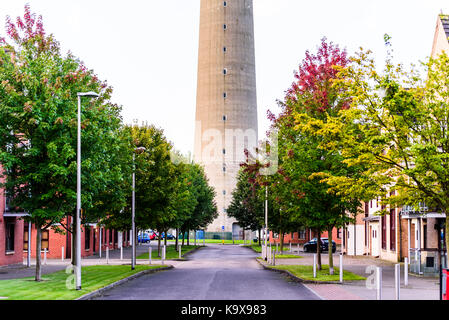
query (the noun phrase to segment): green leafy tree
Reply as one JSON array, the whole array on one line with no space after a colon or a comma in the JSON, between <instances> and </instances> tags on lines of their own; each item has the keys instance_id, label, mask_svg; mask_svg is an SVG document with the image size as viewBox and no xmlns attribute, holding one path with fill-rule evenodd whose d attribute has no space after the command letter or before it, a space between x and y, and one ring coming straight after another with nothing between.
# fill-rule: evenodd
<instances>
[{"instance_id":1,"label":"green leafy tree","mask_svg":"<svg viewBox=\"0 0 449 320\"><path fill-rule=\"evenodd\" d=\"M347 99L343 99L339 89L333 86L334 81L338 78L338 67L345 67L348 62L345 51L341 51L338 46L323 39L315 55L308 52L295 76L295 81L287 92L285 99L280 105L282 109L281 114L277 117L272 116L273 125L279 132L279 142L280 174L283 178L285 184L282 188L281 197L284 206L283 210L289 219L315 230L317 237L317 243L321 242L320 236L323 231L328 231L329 237L329 259L330 273L333 274L332 243L332 229L343 225L352 220L348 213L355 217L361 202L357 198L346 199L331 190L328 184L322 179L322 175L328 173L338 176L352 175L338 150L334 151L327 150L319 147L320 143L323 139L320 133L315 131L317 122L324 123L338 114L339 110L347 109L349 103ZM318 266L321 270L321 248L317 244Z\"/></svg>"},{"instance_id":2,"label":"green leafy tree","mask_svg":"<svg viewBox=\"0 0 449 320\"><path fill-rule=\"evenodd\" d=\"M321 130L328 138L322 142L323 148L341 150L347 164L352 167L362 165L365 169L362 175L355 177L342 177L328 176L326 180L336 191L349 198L360 195L371 198L382 197L383 205L398 206L408 205L417 207L424 202L429 208L447 214L449 207L449 168L448 164L449 143L448 129L449 109L449 58L446 53L430 59L424 65L427 77L426 81L414 67L407 71L402 65L393 65L391 55L387 58L383 72L377 71L370 52L361 51L352 59L353 64L341 70L342 79L336 84L353 98L350 108L342 111L338 117L322 126ZM446 235L449 230L449 224L446 222ZM449 244L449 237L446 237L446 248Z\"/></svg>"},{"instance_id":3,"label":"green leafy tree","mask_svg":"<svg viewBox=\"0 0 449 320\"><path fill-rule=\"evenodd\" d=\"M110 102L112 90L105 82L101 82L96 75L71 54L62 56L59 46L52 35L46 36L41 17L36 18L27 4L23 18L18 17L16 25L7 17L7 34L11 42L2 38L0 46L0 158L6 181L3 185L12 199L13 205L21 208L30 214L28 220L35 224L37 231L36 252L41 253L41 231L62 221L65 216L74 214L76 205L77 92L93 91L99 93L99 98L89 101L83 101L82 114L82 148L83 188L82 206L86 215L93 206L97 196L103 192L112 169L107 152L111 150L109 146L116 142L115 132L120 126L120 107ZM37 254L36 273L36 280L41 281L40 254Z\"/></svg>"},{"instance_id":4,"label":"green leafy tree","mask_svg":"<svg viewBox=\"0 0 449 320\"><path fill-rule=\"evenodd\" d=\"M240 226L245 230L259 230L259 245L261 245L261 236L260 231L264 224L264 205L265 201L264 197L261 197L260 186L257 184L251 184L251 181L255 181L255 172L247 171L243 166L238 173L236 186L232 193L232 199L231 203L227 209L228 216L235 218Z\"/></svg>"},{"instance_id":5,"label":"green leafy tree","mask_svg":"<svg viewBox=\"0 0 449 320\"><path fill-rule=\"evenodd\" d=\"M189 181L193 187L192 190L197 203L190 217L182 224L181 229L182 234L189 233L190 230L195 230L204 229L218 217L218 214L216 204L214 200L215 196L214 188L209 185L208 180L205 174L203 167L192 162L189 166ZM184 242L184 236L183 238L183 244Z\"/></svg>"}]
</instances>

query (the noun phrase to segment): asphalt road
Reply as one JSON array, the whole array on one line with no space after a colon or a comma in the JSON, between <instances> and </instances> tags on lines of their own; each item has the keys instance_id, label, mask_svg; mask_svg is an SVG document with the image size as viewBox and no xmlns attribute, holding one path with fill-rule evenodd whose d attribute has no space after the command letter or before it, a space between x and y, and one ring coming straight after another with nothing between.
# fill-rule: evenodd
<instances>
[{"instance_id":1,"label":"asphalt road","mask_svg":"<svg viewBox=\"0 0 449 320\"><path fill-rule=\"evenodd\" d=\"M142 276L105 292L103 296L96 298L100 300L315 300L319 299L315 294L301 284L290 280L281 274L263 269L255 260L256 254L247 248L230 245L209 245L188 256L190 260L176 263L175 268L162 272Z\"/></svg>"}]
</instances>

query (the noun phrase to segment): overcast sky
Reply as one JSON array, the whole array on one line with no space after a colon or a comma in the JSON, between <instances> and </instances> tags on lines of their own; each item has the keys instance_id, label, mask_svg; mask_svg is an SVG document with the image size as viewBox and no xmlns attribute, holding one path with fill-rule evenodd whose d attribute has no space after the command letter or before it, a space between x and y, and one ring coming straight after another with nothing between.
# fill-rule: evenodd
<instances>
[{"instance_id":1,"label":"overcast sky","mask_svg":"<svg viewBox=\"0 0 449 320\"><path fill-rule=\"evenodd\" d=\"M184 152L193 151L200 0L73 0L0 0L0 26L8 14L13 18L22 15L25 3L29 3L33 12L43 16L46 32L54 34L65 52L69 50L83 61L114 88L113 101L123 106L123 117L126 123L131 123L134 118L152 123L164 129L167 137L173 142L176 148ZM437 17L440 12L449 13L449 0L324 0L316 1L294 0L254 0L259 129L261 135L269 128L266 116L267 108L276 111L276 99L282 99L284 92L293 81L293 72L302 60L307 49L314 51L323 36L352 53L361 46L374 51L377 60L382 61L384 56L383 34L388 33L392 38L396 60L409 64L424 59L430 55ZM0 35L5 35L4 29L0 29Z\"/></svg>"}]
</instances>

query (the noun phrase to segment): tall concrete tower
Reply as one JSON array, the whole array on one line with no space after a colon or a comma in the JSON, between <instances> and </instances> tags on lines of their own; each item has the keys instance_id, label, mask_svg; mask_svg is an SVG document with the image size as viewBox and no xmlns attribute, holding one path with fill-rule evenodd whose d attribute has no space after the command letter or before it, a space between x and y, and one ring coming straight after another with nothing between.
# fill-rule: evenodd
<instances>
[{"instance_id":1,"label":"tall concrete tower","mask_svg":"<svg viewBox=\"0 0 449 320\"><path fill-rule=\"evenodd\" d=\"M198 76L194 157L196 162L203 164L210 183L216 190L216 200L219 216L207 229L211 232L221 232L223 227L225 232L232 232L235 221L227 216L226 210L232 199L232 192L236 184L236 176L240 167L240 163L245 160L244 149L253 150L257 143L258 130L257 125L257 109L253 9L253 0L201 0Z\"/></svg>"}]
</instances>

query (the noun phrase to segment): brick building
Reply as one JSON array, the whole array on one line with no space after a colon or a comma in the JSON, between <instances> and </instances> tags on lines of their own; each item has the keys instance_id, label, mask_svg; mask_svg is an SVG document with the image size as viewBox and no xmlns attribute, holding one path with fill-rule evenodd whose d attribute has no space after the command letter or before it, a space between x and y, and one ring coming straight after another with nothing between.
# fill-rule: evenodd
<instances>
[{"instance_id":1,"label":"brick building","mask_svg":"<svg viewBox=\"0 0 449 320\"><path fill-rule=\"evenodd\" d=\"M287 244L291 243L294 244L303 244L307 242L316 237L316 232L307 228L295 232L284 234L284 243ZM339 246L342 242L342 230L338 228L334 228L332 232L332 238ZM276 233L270 232L270 239L271 243L280 243L280 236ZM321 238L328 238L328 231L321 233Z\"/></svg>"},{"instance_id":2,"label":"brick building","mask_svg":"<svg viewBox=\"0 0 449 320\"><path fill-rule=\"evenodd\" d=\"M5 193L4 189L0 189L0 266L5 265L18 264L22 264L23 240L23 234L24 224L21 218L26 214L22 212L16 212L15 209L9 206L9 199ZM4 181L1 177L0 182Z\"/></svg>"},{"instance_id":3,"label":"brick building","mask_svg":"<svg viewBox=\"0 0 449 320\"><path fill-rule=\"evenodd\" d=\"M102 253L107 249L111 250L120 248L120 244L124 247L130 246L129 231L119 232L116 230L101 228L96 224L89 224L81 226L81 257L87 257L99 253L100 241ZM59 226L59 229L64 231L62 233L55 230L55 228L50 228L42 232L42 236L41 245L42 249L41 256L46 248L48 259L61 259L64 253L64 259L70 259L72 252L72 234ZM36 229L34 224L31 229L31 257L35 259L36 255L35 249L36 247ZM24 228L24 238L23 236L24 248L23 257L27 257L28 239L28 224ZM66 225L67 220L63 220L63 224ZM100 239L100 232L101 234L101 242ZM69 219L69 225L71 216Z\"/></svg>"}]
</instances>

